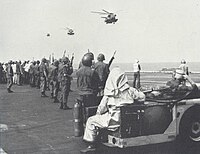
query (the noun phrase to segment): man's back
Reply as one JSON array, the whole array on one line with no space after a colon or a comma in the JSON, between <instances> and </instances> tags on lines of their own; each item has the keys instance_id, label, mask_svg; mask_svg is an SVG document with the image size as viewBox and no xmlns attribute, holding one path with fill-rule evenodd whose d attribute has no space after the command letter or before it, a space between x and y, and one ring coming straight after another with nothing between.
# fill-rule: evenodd
<instances>
[{"instance_id":1,"label":"man's back","mask_svg":"<svg viewBox=\"0 0 200 154\"><path fill-rule=\"evenodd\" d=\"M99 78L97 73L96 71L91 69L91 68L86 66L82 66L77 72L76 74L77 76L77 87L79 91L79 93L83 95L88 94L94 94L96 90L97 92L99 82Z\"/></svg>"},{"instance_id":2,"label":"man's back","mask_svg":"<svg viewBox=\"0 0 200 154\"><path fill-rule=\"evenodd\" d=\"M109 70L108 65L103 62L99 61L94 64L94 68L97 72L99 76L100 80L103 84L104 85L107 79L109 72Z\"/></svg>"}]
</instances>

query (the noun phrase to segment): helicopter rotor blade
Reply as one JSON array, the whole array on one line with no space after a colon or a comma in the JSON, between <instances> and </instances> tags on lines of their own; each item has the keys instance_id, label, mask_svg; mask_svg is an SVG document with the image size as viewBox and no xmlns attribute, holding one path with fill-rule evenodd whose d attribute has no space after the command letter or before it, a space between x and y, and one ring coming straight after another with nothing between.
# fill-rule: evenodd
<instances>
[{"instance_id":1,"label":"helicopter rotor blade","mask_svg":"<svg viewBox=\"0 0 200 154\"><path fill-rule=\"evenodd\" d=\"M91 11L91 13L95 13L102 14L106 14L108 13L102 12Z\"/></svg>"},{"instance_id":2,"label":"helicopter rotor blade","mask_svg":"<svg viewBox=\"0 0 200 154\"><path fill-rule=\"evenodd\" d=\"M111 13L103 9L101 10L107 13L107 14L111 14Z\"/></svg>"}]
</instances>

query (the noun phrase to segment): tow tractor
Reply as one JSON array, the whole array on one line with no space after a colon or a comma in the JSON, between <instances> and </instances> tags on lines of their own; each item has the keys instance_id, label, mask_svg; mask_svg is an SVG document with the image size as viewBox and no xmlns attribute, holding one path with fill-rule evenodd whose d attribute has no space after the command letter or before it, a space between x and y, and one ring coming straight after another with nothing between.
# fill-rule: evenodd
<instances>
[{"instance_id":1,"label":"tow tractor","mask_svg":"<svg viewBox=\"0 0 200 154\"><path fill-rule=\"evenodd\" d=\"M131 105L120 107L121 114L120 121L120 127L114 132L101 130L100 134L103 144L107 146L113 146L117 147L122 148L145 145L169 142L179 139L183 144L189 144L200 145L200 84L194 89L189 91L187 90L183 90L171 93L168 91L162 90L153 90L146 92L146 100L143 104L135 103ZM87 116L89 116L96 113L96 107L90 107L86 109ZM161 94L163 95L157 95L157 93Z\"/></svg>"}]
</instances>

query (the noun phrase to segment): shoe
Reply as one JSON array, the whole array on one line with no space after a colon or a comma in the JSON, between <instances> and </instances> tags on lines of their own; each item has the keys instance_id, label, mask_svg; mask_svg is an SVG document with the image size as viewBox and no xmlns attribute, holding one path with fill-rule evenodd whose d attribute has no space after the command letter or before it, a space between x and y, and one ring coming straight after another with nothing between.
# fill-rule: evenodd
<instances>
[{"instance_id":1,"label":"shoe","mask_svg":"<svg viewBox=\"0 0 200 154\"><path fill-rule=\"evenodd\" d=\"M81 150L82 153L86 153L90 151L96 151L96 147L94 145L90 145L85 149Z\"/></svg>"},{"instance_id":2,"label":"shoe","mask_svg":"<svg viewBox=\"0 0 200 154\"><path fill-rule=\"evenodd\" d=\"M41 97L49 97L45 94L41 94Z\"/></svg>"},{"instance_id":3,"label":"shoe","mask_svg":"<svg viewBox=\"0 0 200 154\"><path fill-rule=\"evenodd\" d=\"M66 106L62 108L64 109L62 110L68 110L73 109L67 106Z\"/></svg>"},{"instance_id":4,"label":"shoe","mask_svg":"<svg viewBox=\"0 0 200 154\"><path fill-rule=\"evenodd\" d=\"M8 88L7 89L8 93L13 93L13 91Z\"/></svg>"},{"instance_id":5,"label":"shoe","mask_svg":"<svg viewBox=\"0 0 200 154\"><path fill-rule=\"evenodd\" d=\"M53 102L55 103L59 103L59 100L56 98L55 97Z\"/></svg>"},{"instance_id":6,"label":"shoe","mask_svg":"<svg viewBox=\"0 0 200 154\"><path fill-rule=\"evenodd\" d=\"M89 149L96 149L96 146L92 144L93 145L90 145L86 148Z\"/></svg>"},{"instance_id":7,"label":"shoe","mask_svg":"<svg viewBox=\"0 0 200 154\"><path fill-rule=\"evenodd\" d=\"M53 93L51 93L51 99L55 98L53 97Z\"/></svg>"}]
</instances>

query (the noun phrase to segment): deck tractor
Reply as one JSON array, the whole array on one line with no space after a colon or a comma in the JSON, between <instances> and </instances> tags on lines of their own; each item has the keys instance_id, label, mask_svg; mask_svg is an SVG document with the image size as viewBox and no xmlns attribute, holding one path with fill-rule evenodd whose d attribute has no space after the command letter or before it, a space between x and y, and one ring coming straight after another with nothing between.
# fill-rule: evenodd
<instances>
[{"instance_id":1,"label":"deck tractor","mask_svg":"<svg viewBox=\"0 0 200 154\"><path fill-rule=\"evenodd\" d=\"M200 145L200 85L198 85L191 90L185 89L174 92L165 89L153 90L145 92L146 96L146 99L144 103L135 103L131 105L120 107L121 114L120 121L120 126L117 130L113 132L102 129L100 132L100 137L103 144L107 146L112 146L122 148L160 143L169 142L177 140L181 140L181 144L189 145L191 144L196 145ZM87 107L86 110L86 116L88 117L95 114L97 107Z\"/></svg>"}]
</instances>

